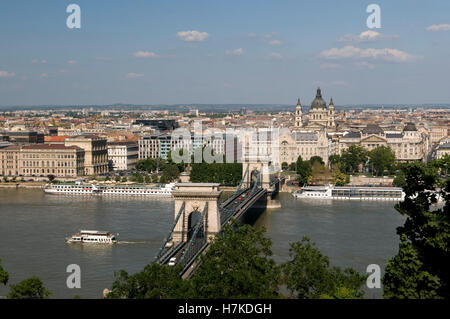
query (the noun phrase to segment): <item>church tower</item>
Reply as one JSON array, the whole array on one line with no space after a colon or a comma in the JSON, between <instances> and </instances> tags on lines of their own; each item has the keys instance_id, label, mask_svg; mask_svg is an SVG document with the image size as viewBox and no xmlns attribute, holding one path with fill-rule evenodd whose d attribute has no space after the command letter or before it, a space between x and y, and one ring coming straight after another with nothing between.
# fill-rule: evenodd
<instances>
[{"instance_id":1,"label":"church tower","mask_svg":"<svg viewBox=\"0 0 450 319\"><path fill-rule=\"evenodd\" d=\"M335 110L333 100L331 97L328 109L328 122L327 126L333 128L335 127Z\"/></svg>"},{"instance_id":2,"label":"church tower","mask_svg":"<svg viewBox=\"0 0 450 319\"><path fill-rule=\"evenodd\" d=\"M299 97L298 99L297 106L296 105L295 122L295 128L301 128L303 126L302 121L302 109Z\"/></svg>"}]
</instances>

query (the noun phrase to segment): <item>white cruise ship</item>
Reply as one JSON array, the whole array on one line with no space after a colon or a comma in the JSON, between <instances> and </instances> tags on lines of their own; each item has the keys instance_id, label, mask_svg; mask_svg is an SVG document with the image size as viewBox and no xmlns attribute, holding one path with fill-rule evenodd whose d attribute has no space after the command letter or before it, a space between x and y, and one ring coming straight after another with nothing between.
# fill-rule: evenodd
<instances>
[{"instance_id":1,"label":"white cruise ship","mask_svg":"<svg viewBox=\"0 0 450 319\"><path fill-rule=\"evenodd\" d=\"M167 197L171 197L172 191L176 183L172 183L159 187L150 187L143 185L117 185L113 186L76 183L77 184L47 184L43 187L44 193L55 194L71 194L78 195L76 194L93 195L127 195L146 196Z\"/></svg>"},{"instance_id":2,"label":"white cruise ship","mask_svg":"<svg viewBox=\"0 0 450 319\"><path fill-rule=\"evenodd\" d=\"M300 198L317 199L339 199L362 200L392 200L399 201L404 199L405 195L401 188L397 187L357 187L341 186L325 185L323 186L306 186L299 190L292 193L294 197Z\"/></svg>"},{"instance_id":3,"label":"white cruise ship","mask_svg":"<svg viewBox=\"0 0 450 319\"><path fill-rule=\"evenodd\" d=\"M73 237L67 238L67 242L70 243L91 243L110 244L117 243L118 241L117 236L119 235L113 235L108 232L103 231L89 230L82 230L78 233L71 236Z\"/></svg>"}]
</instances>

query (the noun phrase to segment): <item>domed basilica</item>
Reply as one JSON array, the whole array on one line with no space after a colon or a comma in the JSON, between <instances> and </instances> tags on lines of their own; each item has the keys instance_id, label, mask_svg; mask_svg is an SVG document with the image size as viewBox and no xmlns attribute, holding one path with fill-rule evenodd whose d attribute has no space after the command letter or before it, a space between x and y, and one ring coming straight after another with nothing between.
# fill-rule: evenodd
<instances>
[{"instance_id":1,"label":"domed basilica","mask_svg":"<svg viewBox=\"0 0 450 319\"><path fill-rule=\"evenodd\" d=\"M336 127L334 118L335 116L335 110L333 100L331 97L328 109L325 100L322 98L321 89L318 87L315 99L311 102L311 107L307 115L302 112L302 107L299 98L296 106L295 123L294 129L301 129L320 130L325 128L332 129Z\"/></svg>"}]
</instances>

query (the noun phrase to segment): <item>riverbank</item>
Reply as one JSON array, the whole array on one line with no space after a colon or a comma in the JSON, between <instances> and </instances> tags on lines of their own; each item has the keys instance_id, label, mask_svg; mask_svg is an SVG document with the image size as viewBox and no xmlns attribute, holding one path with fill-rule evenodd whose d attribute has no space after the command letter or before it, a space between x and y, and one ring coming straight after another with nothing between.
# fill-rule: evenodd
<instances>
[{"instance_id":1,"label":"riverbank","mask_svg":"<svg viewBox=\"0 0 450 319\"><path fill-rule=\"evenodd\" d=\"M43 182L10 182L6 183L2 182L1 184L0 182L0 188L41 188L47 183Z\"/></svg>"}]
</instances>

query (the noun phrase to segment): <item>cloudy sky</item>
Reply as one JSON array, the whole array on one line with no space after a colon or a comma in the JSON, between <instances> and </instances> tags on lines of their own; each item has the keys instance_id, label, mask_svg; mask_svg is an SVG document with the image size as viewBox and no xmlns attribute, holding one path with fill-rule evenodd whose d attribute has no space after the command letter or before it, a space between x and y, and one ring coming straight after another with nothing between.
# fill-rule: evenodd
<instances>
[{"instance_id":1,"label":"cloudy sky","mask_svg":"<svg viewBox=\"0 0 450 319\"><path fill-rule=\"evenodd\" d=\"M0 105L89 104L133 103L138 104L229 103L250 104L295 104L298 96L306 106L313 100L318 85L327 101L332 96L336 105L355 104L450 103L450 0L423 1L419 0L389 1L322 1L254 0L154 1L52 0L28 1L2 1L0 13ZM381 29L369 29L366 24L367 16L366 8L372 2L381 7ZM81 7L81 29L68 29L66 7L73 2Z\"/></svg>"}]
</instances>

